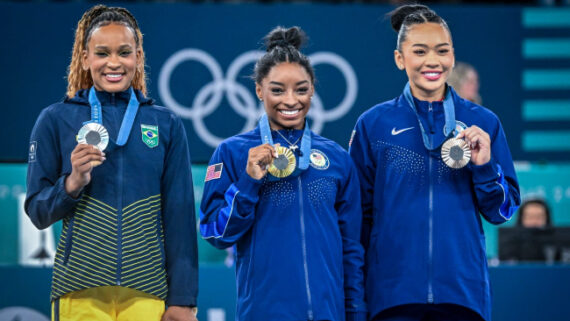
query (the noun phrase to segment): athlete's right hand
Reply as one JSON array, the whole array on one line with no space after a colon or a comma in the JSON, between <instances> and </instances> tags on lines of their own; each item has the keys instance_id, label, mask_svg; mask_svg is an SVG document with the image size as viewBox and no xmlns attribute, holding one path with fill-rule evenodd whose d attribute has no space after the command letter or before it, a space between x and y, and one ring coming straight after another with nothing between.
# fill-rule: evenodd
<instances>
[{"instance_id":1,"label":"athlete's right hand","mask_svg":"<svg viewBox=\"0 0 570 321\"><path fill-rule=\"evenodd\" d=\"M67 194L74 198L78 197L81 191L91 180L91 172L94 166L93 162L101 164L105 159L105 154L95 147L96 146L85 144L78 144L71 153L71 159L72 171L65 181L65 190Z\"/></svg>"},{"instance_id":2,"label":"athlete's right hand","mask_svg":"<svg viewBox=\"0 0 570 321\"><path fill-rule=\"evenodd\" d=\"M275 148L269 144L266 143L253 148L249 149L247 162L246 171L250 177L258 180L264 177L267 173L267 169L273 160L277 155Z\"/></svg>"}]
</instances>

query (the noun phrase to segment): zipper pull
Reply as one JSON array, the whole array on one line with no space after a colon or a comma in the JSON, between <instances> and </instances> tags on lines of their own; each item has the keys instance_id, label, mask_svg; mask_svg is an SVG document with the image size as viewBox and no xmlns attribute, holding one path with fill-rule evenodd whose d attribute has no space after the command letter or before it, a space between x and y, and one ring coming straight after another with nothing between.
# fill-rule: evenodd
<instances>
[{"instance_id":1,"label":"zipper pull","mask_svg":"<svg viewBox=\"0 0 570 321\"><path fill-rule=\"evenodd\" d=\"M430 102L429 105L428 109L429 113L428 117L430 130L430 133L433 134L435 133L434 118L432 102Z\"/></svg>"}]
</instances>

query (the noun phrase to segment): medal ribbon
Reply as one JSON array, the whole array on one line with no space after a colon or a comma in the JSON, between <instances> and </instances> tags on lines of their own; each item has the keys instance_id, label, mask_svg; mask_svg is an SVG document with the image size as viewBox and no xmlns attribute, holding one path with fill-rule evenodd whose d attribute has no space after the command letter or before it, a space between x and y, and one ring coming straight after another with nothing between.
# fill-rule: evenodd
<instances>
[{"instance_id":1,"label":"medal ribbon","mask_svg":"<svg viewBox=\"0 0 570 321\"><path fill-rule=\"evenodd\" d=\"M131 86L130 90L131 96L124 116L122 122L116 142L117 146L124 146L127 141L139 107L139 103L136 97L136 94ZM95 88L91 87L89 94L89 102L91 106L91 121L102 125L102 109L101 104L96 94Z\"/></svg>"},{"instance_id":2,"label":"medal ribbon","mask_svg":"<svg viewBox=\"0 0 570 321\"><path fill-rule=\"evenodd\" d=\"M311 149L311 134L307 120L305 120L305 127L301 141L301 156L298 157L298 164L297 169L302 170L306 170L309 166ZM273 146L274 145L271 133L271 131L267 115L265 112L260 119L259 122L262 143L267 143ZM290 176L296 176L297 170Z\"/></svg>"},{"instance_id":3,"label":"medal ribbon","mask_svg":"<svg viewBox=\"0 0 570 321\"><path fill-rule=\"evenodd\" d=\"M445 123L444 132L445 136L449 136L451 134L455 134L456 121L455 120L455 110L451 92L447 87L443 104L445 119ZM433 150L439 147L441 144L434 147L432 143L431 143L419 117L411 92L410 86L408 81L405 87L404 92L404 96L409 105L414 112L418 120L419 125L422 135L424 146L429 150Z\"/></svg>"}]
</instances>

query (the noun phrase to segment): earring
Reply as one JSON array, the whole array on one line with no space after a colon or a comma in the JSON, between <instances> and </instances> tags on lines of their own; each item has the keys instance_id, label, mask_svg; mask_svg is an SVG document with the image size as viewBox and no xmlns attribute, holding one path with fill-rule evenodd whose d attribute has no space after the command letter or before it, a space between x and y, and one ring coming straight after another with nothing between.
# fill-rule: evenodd
<instances>
[{"instance_id":1,"label":"earring","mask_svg":"<svg viewBox=\"0 0 570 321\"><path fill-rule=\"evenodd\" d=\"M258 97L259 101L263 101L263 98L262 97Z\"/></svg>"}]
</instances>

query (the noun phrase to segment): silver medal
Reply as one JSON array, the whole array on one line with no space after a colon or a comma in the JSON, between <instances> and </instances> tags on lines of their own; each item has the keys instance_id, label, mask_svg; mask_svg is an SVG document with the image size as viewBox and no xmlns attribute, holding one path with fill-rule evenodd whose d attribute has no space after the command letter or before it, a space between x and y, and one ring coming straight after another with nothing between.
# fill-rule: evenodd
<instances>
[{"instance_id":1,"label":"silver medal","mask_svg":"<svg viewBox=\"0 0 570 321\"><path fill-rule=\"evenodd\" d=\"M441 155L442 159L447 166L451 168L458 169L462 168L468 164L471 158L471 151L467 143L463 139L449 138L442 146L441 151Z\"/></svg>"},{"instance_id":2,"label":"silver medal","mask_svg":"<svg viewBox=\"0 0 570 321\"><path fill-rule=\"evenodd\" d=\"M83 126L79 131L77 135L77 142L81 144L88 144L97 147L100 151L104 151L107 146L109 142L109 135L105 127L100 124L96 123L88 123Z\"/></svg>"}]
</instances>

